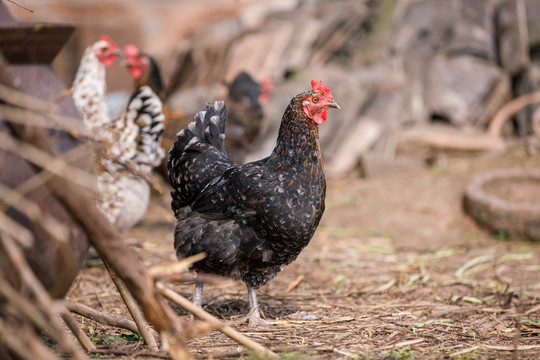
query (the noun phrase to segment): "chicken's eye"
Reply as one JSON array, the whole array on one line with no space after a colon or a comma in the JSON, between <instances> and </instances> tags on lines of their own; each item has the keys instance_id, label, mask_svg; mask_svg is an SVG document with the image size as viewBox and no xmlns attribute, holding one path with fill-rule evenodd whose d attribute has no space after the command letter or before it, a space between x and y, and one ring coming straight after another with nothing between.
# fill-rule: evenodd
<instances>
[{"instance_id":1,"label":"chicken's eye","mask_svg":"<svg viewBox=\"0 0 540 360\"><path fill-rule=\"evenodd\" d=\"M312 103L318 103L319 102L319 98L317 97L313 97L312 101L314 102Z\"/></svg>"}]
</instances>

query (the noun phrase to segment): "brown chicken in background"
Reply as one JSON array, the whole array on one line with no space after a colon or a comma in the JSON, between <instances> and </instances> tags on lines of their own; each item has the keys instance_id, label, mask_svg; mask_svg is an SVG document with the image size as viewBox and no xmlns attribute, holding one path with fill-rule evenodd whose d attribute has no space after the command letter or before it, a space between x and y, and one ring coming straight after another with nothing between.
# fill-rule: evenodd
<instances>
[{"instance_id":1,"label":"brown chicken in background","mask_svg":"<svg viewBox=\"0 0 540 360\"><path fill-rule=\"evenodd\" d=\"M295 259L312 238L324 211L325 203L326 183L319 143L319 126L326 121L328 108L339 108L328 88L313 79L311 91L303 92L292 99L283 116L276 145L272 153L266 158L243 165L231 161L227 156L224 145L227 111L223 101L217 101L196 115L194 121L178 133L178 138L170 152L168 161L170 181L173 188L171 205L177 219L175 231L175 248L178 259L204 252L207 256L193 265L193 269L201 273L219 274L243 281L247 286L250 303L249 325L254 326L265 323L260 317L255 290L269 281ZM202 282L197 282L194 302L200 306L202 299Z\"/></svg>"},{"instance_id":2,"label":"brown chicken in background","mask_svg":"<svg viewBox=\"0 0 540 360\"><path fill-rule=\"evenodd\" d=\"M182 128L192 121L192 118L179 111L170 109L166 103L166 92L159 67L153 58L143 53L134 45L131 44L124 47L125 64L135 81L135 88L137 89L147 85L160 97L162 104L162 111L165 117L163 124L164 128L162 133L161 144L163 150L166 155L176 139L176 133ZM155 167L155 171L168 180L167 169L167 157L165 157L159 166Z\"/></svg>"},{"instance_id":3,"label":"brown chicken in background","mask_svg":"<svg viewBox=\"0 0 540 360\"><path fill-rule=\"evenodd\" d=\"M230 84L226 84L228 91L226 102L229 114L225 142L230 160L243 163L259 133L264 118L262 103L267 100L273 83L267 79L260 84L255 81L247 72L241 72ZM177 133L182 129L186 128L189 123L193 121L193 117L180 111L169 108L166 103L167 95L158 64L152 57L142 52L135 45L129 45L124 48L127 68L135 79L135 88L146 85L150 86L154 92L158 94L163 104L163 111L165 118L161 146L166 153L171 149L177 138ZM165 158L156 170L168 181L167 162Z\"/></svg>"}]
</instances>

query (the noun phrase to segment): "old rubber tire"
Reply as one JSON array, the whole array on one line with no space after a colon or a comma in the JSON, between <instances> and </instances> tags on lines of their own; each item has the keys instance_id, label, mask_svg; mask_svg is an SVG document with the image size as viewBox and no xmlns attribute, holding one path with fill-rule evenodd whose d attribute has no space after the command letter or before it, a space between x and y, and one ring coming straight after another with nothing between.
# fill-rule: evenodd
<instances>
[{"instance_id":1,"label":"old rubber tire","mask_svg":"<svg viewBox=\"0 0 540 360\"><path fill-rule=\"evenodd\" d=\"M476 175L467 185L464 197L464 210L481 225L496 233L503 233L511 237L525 237L533 240L540 241L540 202L532 201L514 201L500 197L496 194L486 191L486 187L491 183L498 182L506 182L510 186L519 186L511 182L524 181L531 182L540 195L540 170L532 169L505 169L485 172Z\"/></svg>"}]
</instances>

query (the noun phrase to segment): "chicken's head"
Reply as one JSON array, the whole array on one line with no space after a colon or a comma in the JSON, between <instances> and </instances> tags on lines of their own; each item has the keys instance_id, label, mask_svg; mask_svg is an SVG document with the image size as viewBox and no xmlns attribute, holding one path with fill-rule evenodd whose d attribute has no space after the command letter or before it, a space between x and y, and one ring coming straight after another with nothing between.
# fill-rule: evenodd
<instances>
[{"instance_id":1,"label":"chicken's head","mask_svg":"<svg viewBox=\"0 0 540 360\"><path fill-rule=\"evenodd\" d=\"M312 80L311 83L312 87L312 91L308 93L307 98L302 103L305 114L317 124L319 125L325 122L327 117L328 108L335 108L340 109L339 103L335 102L331 93L327 86L323 85L321 81Z\"/></svg>"},{"instance_id":2,"label":"chicken's head","mask_svg":"<svg viewBox=\"0 0 540 360\"><path fill-rule=\"evenodd\" d=\"M259 97L259 102L264 103L265 103L269 100L274 84L271 78L269 77L265 77L260 83L262 87L262 91Z\"/></svg>"},{"instance_id":3,"label":"chicken's head","mask_svg":"<svg viewBox=\"0 0 540 360\"><path fill-rule=\"evenodd\" d=\"M94 52L97 58L102 64L106 66L110 66L114 62L115 58L119 53L118 45L110 38L106 35L101 35L98 41L93 45Z\"/></svg>"},{"instance_id":4,"label":"chicken's head","mask_svg":"<svg viewBox=\"0 0 540 360\"><path fill-rule=\"evenodd\" d=\"M136 80L140 78L148 68L150 64L148 57L141 53L137 47L133 44L129 44L124 47L125 63L131 76Z\"/></svg>"}]
</instances>

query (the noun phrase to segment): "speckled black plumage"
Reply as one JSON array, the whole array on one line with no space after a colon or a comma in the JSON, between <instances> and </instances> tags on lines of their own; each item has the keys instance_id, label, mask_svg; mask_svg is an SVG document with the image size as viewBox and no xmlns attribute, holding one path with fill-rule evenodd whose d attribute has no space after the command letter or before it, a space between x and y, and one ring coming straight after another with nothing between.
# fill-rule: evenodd
<instances>
[{"instance_id":1,"label":"speckled black plumage","mask_svg":"<svg viewBox=\"0 0 540 360\"><path fill-rule=\"evenodd\" d=\"M292 99L283 116L276 147L269 157L242 166L228 160L223 145L226 111L223 102L215 102L196 115L196 120L178 134L178 138L170 152L168 161L169 175L172 186L172 207L177 218L175 233L175 249L178 257L182 258L202 252L208 253L206 258L194 264L194 269L199 272L219 274L242 280L250 287L257 288L271 280L277 273L294 260L311 239L323 214L326 185L318 139L318 126L302 111L302 102L314 92L307 92L298 95Z\"/></svg>"}]
</instances>

